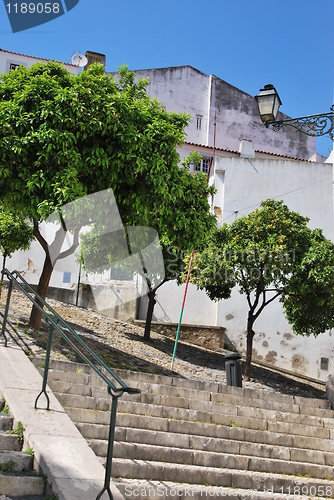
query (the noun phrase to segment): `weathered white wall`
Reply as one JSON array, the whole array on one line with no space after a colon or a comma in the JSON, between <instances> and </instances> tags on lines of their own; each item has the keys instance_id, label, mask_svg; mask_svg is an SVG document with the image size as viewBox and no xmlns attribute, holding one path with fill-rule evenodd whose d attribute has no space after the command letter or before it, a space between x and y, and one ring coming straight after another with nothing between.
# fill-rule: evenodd
<instances>
[{"instance_id":1,"label":"weathered white wall","mask_svg":"<svg viewBox=\"0 0 334 500\"><path fill-rule=\"evenodd\" d=\"M198 291L196 287L190 283L188 287L187 295L182 320L182 324L192 324L199 325L216 326L216 318L217 304L209 299L204 291ZM154 309L153 320L168 323L178 323L180 316L183 299L184 295L185 285L177 286L176 281L169 281L159 288L156 296L157 302ZM140 301L139 319L145 319L147 310L148 302L147 297L142 297Z\"/></svg>"},{"instance_id":2,"label":"weathered white wall","mask_svg":"<svg viewBox=\"0 0 334 500\"><path fill-rule=\"evenodd\" d=\"M235 158L217 157L215 164L215 184L217 191L213 201L213 208L219 216L219 222L231 223L235 218L249 213L257 208L262 200L269 198L283 200L290 208L310 218L309 228L321 227L326 237L333 239L333 165L329 163L321 163L287 160L255 159ZM334 370L334 340L330 331L315 338L296 336L285 318L281 305L278 300L267 307L255 323L254 357L287 369L325 380L326 376ZM248 308L246 300L235 288L231 298L217 303L211 302L203 292L197 292L194 286L190 285L182 322L222 326L226 327L226 334L241 352L246 351L246 321ZM160 321L177 322L180 315L184 286L179 287L173 281L163 286L158 292L158 301L155 311L155 318ZM329 358L329 372L320 370L320 357ZM140 311L143 318L146 310L144 305Z\"/></svg>"},{"instance_id":3,"label":"weathered white wall","mask_svg":"<svg viewBox=\"0 0 334 500\"><path fill-rule=\"evenodd\" d=\"M11 63L15 64L19 64L24 66L29 69L30 67L38 62L46 62L46 60L41 58L16 53L0 49L0 73L8 73L10 68ZM74 74L79 74L79 67L69 64L62 63L66 69L70 72Z\"/></svg>"},{"instance_id":4,"label":"weathered white wall","mask_svg":"<svg viewBox=\"0 0 334 500\"><path fill-rule=\"evenodd\" d=\"M234 151L238 151L241 139L252 140L256 150L273 153L304 159L309 159L316 151L316 140L289 127L284 128L278 133L264 126L259 116L255 98L213 75L207 75L190 66L141 70L136 71L136 78L149 78L150 82L147 90L147 94L160 100L168 111L185 112L191 115L192 121L187 128L187 141L208 146L213 146L214 140L214 122L216 116L216 147ZM196 127L196 115L202 115L202 130L198 131ZM285 117L280 112L277 119Z\"/></svg>"},{"instance_id":5,"label":"weathered white wall","mask_svg":"<svg viewBox=\"0 0 334 500\"><path fill-rule=\"evenodd\" d=\"M292 209L310 218L309 228L321 227L326 237L333 239L333 169L332 164L281 160L252 160L232 158L216 158L216 186L218 190L214 200L214 205L222 209L221 222L231 222L238 216L246 215L258 207L261 200L268 198L282 200ZM320 371L320 357L329 357L329 370L333 371L334 340L330 332L320 335L317 339L298 336L294 335L291 327L285 319L281 305L277 300L268 306L255 323L254 355L258 358L288 369L299 371L314 377L325 378L328 373ZM245 297L235 291L230 299L218 302L217 323L226 327L226 333L241 351L246 350L246 328L247 306Z\"/></svg>"}]
</instances>

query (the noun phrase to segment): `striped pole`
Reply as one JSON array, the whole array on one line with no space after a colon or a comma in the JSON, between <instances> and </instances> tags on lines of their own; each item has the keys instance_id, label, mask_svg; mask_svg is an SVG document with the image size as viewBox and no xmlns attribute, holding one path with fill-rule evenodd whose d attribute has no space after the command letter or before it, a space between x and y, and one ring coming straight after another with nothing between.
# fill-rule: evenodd
<instances>
[{"instance_id":1,"label":"striped pole","mask_svg":"<svg viewBox=\"0 0 334 500\"><path fill-rule=\"evenodd\" d=\"M171 370L173 370L173 368L176 352L177 345L182 318L185 303L187 292L188 285L190 277L191 268L194 255L194 250L193 248L192 252L189 265L187 277L186 281L186 285L184 293L183 299L180 316L174 347L173 355L171 365Z\"/></svg>"}]
</instances>

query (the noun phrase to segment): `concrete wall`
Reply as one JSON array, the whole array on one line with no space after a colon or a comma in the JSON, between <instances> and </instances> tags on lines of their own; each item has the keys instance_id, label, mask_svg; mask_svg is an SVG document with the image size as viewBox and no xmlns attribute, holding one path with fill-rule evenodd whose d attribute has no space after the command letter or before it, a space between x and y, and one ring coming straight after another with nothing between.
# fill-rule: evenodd
<instances>
[{"instance_id":1,"label":"concrete wall","mask_svg":"<svg viewBox=\"0 0 334 500\"><path fill-rule=\"evenodd\" d=\"M238 151L241 139L253 140L255 150L273 153L304 159L309 159L316 151L316 140L291 128L287 127L277 133L270 129L266 129L259 117L256 101L253 97L213 75L207 75L190 66L165 68L142 70L136 70L136 78L149 78L148 95L161 101L168 111L185 112L191 115L192 120L187 129L187 141L212 147L214 140L214 123L216 115L216 147L234 151ZM202 116L202 125L201 130L197 130L197 115ZM279 112L278 119L286 117Z\"/></svg>"},{"instance_id":2,"label":"concrete wall","mask_svg":"<svg viewBox=\"0 0 334 500\"><path fill-rule=\"evenodd\" d=\"M267 198L283 200L290 208L310 218L309 228L321 227L326 237L333 239L333 166L329 163L321 163L280 160L252 160L232 158L216 158L216 186L218 190L214 200L214 205L222 208L220 222L232 222L235 218L249 213L259 206L260 201ZM328 372L320 369L320 358L324 357L329 359L329 371L334 370L334 340L331 332L324 333L317 338L296 336L285 319L281 305L277 300L266 308L255 323L254 354L256 358L272 363L278 366L303 373L313 377L325 379ZM246 331L247 305L245 297L235 291L230 299L218 302L217 325L225 325L227 334L241 352L246 350Z\"/></svg>"}]
</instances>

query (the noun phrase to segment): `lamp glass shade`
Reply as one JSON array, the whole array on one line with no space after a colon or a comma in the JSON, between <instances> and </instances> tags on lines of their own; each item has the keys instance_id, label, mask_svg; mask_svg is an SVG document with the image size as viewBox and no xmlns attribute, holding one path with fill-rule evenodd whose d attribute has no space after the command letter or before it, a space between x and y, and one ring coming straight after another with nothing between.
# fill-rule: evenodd
<instances>
[{"instance_id":1,"label":"lamp glass shade","mask_svg":"<svg viewBox=\"0 0 334 500\"><path fill-rule=\"evenodd\" d=\"M275 121L280 105L282 104L279 96L274 86L270 84L266 84L264 88L260 90L258 95L254 97L257 101L259 112L261 118L264 123L272 121Z\"/></svg>"}]
</instances>

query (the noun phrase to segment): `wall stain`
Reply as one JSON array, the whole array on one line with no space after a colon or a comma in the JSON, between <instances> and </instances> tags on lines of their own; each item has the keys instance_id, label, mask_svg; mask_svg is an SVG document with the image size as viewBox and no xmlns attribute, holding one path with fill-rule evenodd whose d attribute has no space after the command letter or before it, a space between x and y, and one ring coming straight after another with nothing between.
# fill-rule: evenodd
<instances>
[{"instance_id":1,"label":"wall stain","mask_svg":"<svg viewBox=\"0 0 334 500\"><path fill-rule=\"evenodd\" d=\"M275 351L269 351L265 357L265 359L264 357L265 362L269 363L273 365L275 365L277 360L277 352Z\"/></svg>"},{"instance_id":2,"label":"wall stain","mask_svg":"<svg viewBox=\"0 0 334 500\"><path fill-rule=\"evenodd\" d=\"M283 337L287 339L287 340L291 340L293 337L294 336L290 333L284 333Z\"/></svg>"},{"instance_id":3,"label":"wall stain","mask_svg":"<svg viewBox=\"0 0 334 500\"><path fill-rule=\"evenodd\" d=\"M258 351L257 350L253 348L252 351L252 358L258 360L262 360L264 359L262 355L258 353Z\"/></svg>"},{"instance_id":4,"label":"wall stain","mask_svg":"<svg viewBox=\"0 0 334 500\"><path fill-rule=\"evenodd\" d=\"M308 362L305 357L299 354L295 354L292 358L292 368L295 370L302 372L304 372L308 363Z\"/></svg>"},{"instance_id":5,"label":"wall stain","mask_svg":"<svg viewBox=\"0 0 334 500\"><path fill-rule=\"evenodd\" d=\"M264 341L262 344L263 347L267 348L269 345L267 341Z\"/></svg>"},{"instance_id":6,"label":"wall stain","mask_svg":"<svg viewBox=\"0 0 334 500\"><path fill-rule=\"evenodd\" d=\"M232 314L227 314L225 317L226 320L230 320L234 319L234 315Z\"/></svg>"}]
</instances>

